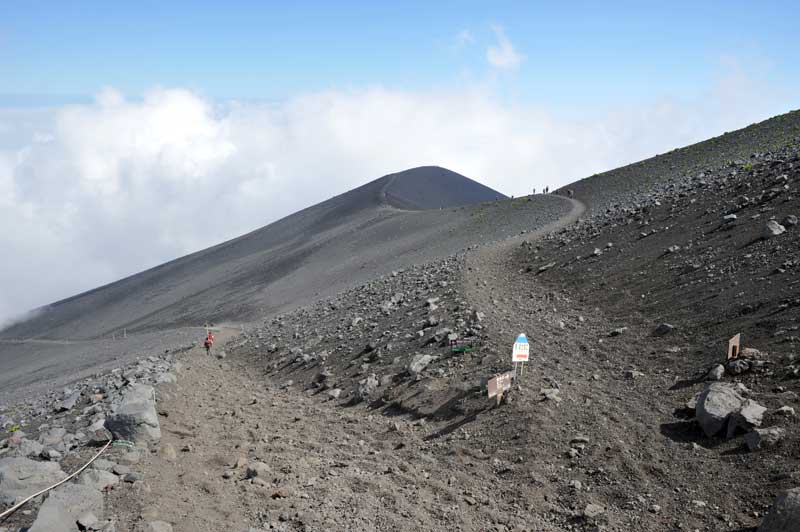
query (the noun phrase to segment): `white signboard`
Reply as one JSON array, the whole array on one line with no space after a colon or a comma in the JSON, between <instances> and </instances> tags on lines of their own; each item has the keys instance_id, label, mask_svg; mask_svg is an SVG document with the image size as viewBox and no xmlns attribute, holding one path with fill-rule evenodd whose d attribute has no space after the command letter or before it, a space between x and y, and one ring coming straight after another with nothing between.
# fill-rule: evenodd
<instances>
[{"instance_id":1,"label":"white signboard","mask_svg":"<svg viewBox=\"0 0 800 532\"><path fill-rule=\"evenodd\" d=\"M530 350L528 340L525 334L520 334L515 341L513 348L512 355L512 362L516 363L519 362L529 362L529 352Z\"/></svg>"}]
</instances>

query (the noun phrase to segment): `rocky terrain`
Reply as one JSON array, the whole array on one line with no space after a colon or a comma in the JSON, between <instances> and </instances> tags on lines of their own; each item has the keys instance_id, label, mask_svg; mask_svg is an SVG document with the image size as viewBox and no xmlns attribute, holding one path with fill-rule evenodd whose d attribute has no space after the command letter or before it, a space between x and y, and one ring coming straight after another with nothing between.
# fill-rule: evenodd
<instances>
[{"instance_id":1,"label":"rocky terrain","mask_svg":"<svg viewBox=\"0 0 800 532\"><path fill-rule=\"evenodd\" d=\"M798 306L800 144L795 113L566 188L557 195L515 199L469 207L479 245L463 237L455 251L396 266L346 288L252 322L220 328L220 343L208 357L199 346L148 354L140 362L89 378L49 396L2 408L5 433L0 456L0 494L7 505L83 466L113 432L118 441L75 480L0 522L0 529L179 531L214 530L533 530L537 531L720 530L770 532L800 530L800 437L796 415L800 399L800 363L797 357ZM487 379L511 369L511 345L522 331L530 338L531 358L501 403L487 397ZM727 361L728 339L740 333L743 348L735 360ZM666 157L673 158L664 174L653 174ZM636 167L647 170L637 182Z\"/></svg>"},{"instance_id":2,"label":"rocky terrain","mask_svg":"<svg viewBox=\"0 0 800 532\"><path fill-rule=\"evenodd\" d=\"M106 518L104 497L115 487L123 483L134 483L142 477L134 470L140 454L134 447L134 441L159 440L160 432L155 406L155 386L161 385L160 398L167 396L165 388L176 382L175 370L180 368L175 356L191 349L191 344L180 349L146 357L128 365L78 381L71 386L25 402L2 407L0 427L8 436L0 441L0 502L4 509L41 490L60 481L88 460L107 444L114 434L116 440L106 453L78 476L75 481L57 488L44 500L40 497L2 522L1 530L20 528L43 532L78 529L101 530L114 530L114 520Z\"/></svg>"}]
</instances>

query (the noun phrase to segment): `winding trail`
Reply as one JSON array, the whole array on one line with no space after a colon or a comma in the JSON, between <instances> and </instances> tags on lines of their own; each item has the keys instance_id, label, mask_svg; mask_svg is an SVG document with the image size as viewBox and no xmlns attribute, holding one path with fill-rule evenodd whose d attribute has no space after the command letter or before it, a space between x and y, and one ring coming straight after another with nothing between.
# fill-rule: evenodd
<instances>
[{"instance_id":1,"label":"winding trail","mask_svg":"<svg viewBox=\"0 0 800 532\"><path fill-rule=\"evenodd\" d=\"M524 317L517 310L510 312L508 301L520 301L518 268L513 264L512 251L525 241L534 242L551 233L575 223L586 210L585 204L577 200L561 198L572 205L571 211L561 218L533 231L497 242L487 244L468 254L466 259L467 267L463 287L467 297L474 307L489 313L490 320L495 321L500 333L509 327L513 330L523 331L526 324Z\"/></svg>"},{"instance_id":2,"label":"winding trail","mask_svg":"<svg viewBox=\"0 0 800 532\"><path fill-rule=\"evenodd\" d=\"M507 515L509 494L481 495L483 488L497 483L497 471L480 449L465 443L443 443L430 436L448 428L449 421L413 420L403 416L392 417L357 406L346 409L309 394L301 383L267 381L261 368L249 366L236 358L220 360L206 356L200 346L183 355L177 385L162 385L159 394L159 410L163 436L159 452L145 456L143 465L149 490L138 495L135 506L124 492L113 495L114 512L138 531L146 531L149 522L163 520L172 523L176 532L240 530L254 525L281 530L505 530L509 529L558 530L530 513L523 522ZM473 269L466 281L467 297L482 304L514 289L507 273L512 249L523 239L538 238L573 222L584 212L583 205L573 200L571 213L535 231L497 243L484 246L466 258ZM236 326L220 331L217 350L239 343ZM266 464L255 482L247 479L247 466L259 462ZM476 282L484 277L491 283Z\"/></svg>"}]
</instances>

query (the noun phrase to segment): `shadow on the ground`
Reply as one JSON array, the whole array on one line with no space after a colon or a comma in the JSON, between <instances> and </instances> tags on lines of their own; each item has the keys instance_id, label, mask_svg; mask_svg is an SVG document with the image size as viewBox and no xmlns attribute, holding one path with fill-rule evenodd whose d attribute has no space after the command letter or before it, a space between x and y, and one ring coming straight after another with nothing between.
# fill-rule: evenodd
<instances>
[{"instance_id":1,"label":"shadow on the ground","mask_svg":"<svg viewBox=\"0 0 800 532\"><path fill-rule=\"evenodd\" d=\"M678 443L696 443L705 447L709 447L707 439L698 426L696 422L692 421L682 421L660 424L660 433Z\"/></svg>"},{"instance_id":2,"label":"shadow on the ground","mask_svg":"<svg viewBox=\"0 0 800 532\"><path fill-rule=\"evenodd\" d=\"M691 378L678 381L668 389L672 391L684 389L704 382L706 375L702 374Z\"/></svg>"}]
</instances>

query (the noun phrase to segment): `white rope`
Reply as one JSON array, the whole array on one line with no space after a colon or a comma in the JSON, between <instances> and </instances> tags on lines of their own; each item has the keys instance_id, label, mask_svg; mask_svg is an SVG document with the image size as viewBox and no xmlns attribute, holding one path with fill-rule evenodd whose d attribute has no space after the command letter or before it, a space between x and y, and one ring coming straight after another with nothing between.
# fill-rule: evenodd
<instances>
[{"instance_id":1,"label":"white rope","mask_svg":"<svg viewBox=\"0 0 800 532\"><path fill-rule=\"evenodd\" d=\"M0 514L0 520L3 520L12 514L31 500L67 482L79 474L97 459L112 443L113 439L110 439L100 451L88 462L79 469L64 479L55 484L40 491L28 497L19 503Z\"/></svg>"}]
</instances>

